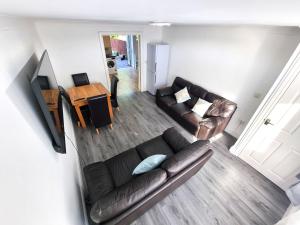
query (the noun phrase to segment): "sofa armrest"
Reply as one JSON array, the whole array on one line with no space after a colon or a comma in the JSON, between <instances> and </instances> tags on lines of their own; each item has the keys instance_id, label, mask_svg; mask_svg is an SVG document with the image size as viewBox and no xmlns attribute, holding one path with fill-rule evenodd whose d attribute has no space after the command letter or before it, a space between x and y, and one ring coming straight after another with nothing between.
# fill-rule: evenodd
<instances>
[{"instance_id":1,"label":"sofa armrest","mask_svg":"<svg viewBox=\"0 0 300 225\"><path fill-rule=\"evenodd\" d=\"M172 177L197 160L202 156L209 150L209 146L210 146L208 141L201 141L201 140L195 142L182 150L174 155L170 158L165 161L161 164L161 168L167 171L169 177Z\"/></svg>"},{"instance_id":2,"label":"sofa armrest","mask_svg":"<svg viewBox=\"0 0 300 225\"><path fill-rule=\"evenodd\" d=\"M211 129L215 128L220 125L224 122L225 122L226 118L218 116L219 117L209 117L204 119L199 122L200 127L203 126L204 126L209 129Z\"/></svg>"},{"instance_id":3,"label":"sofa armrest","mask_svg":"<svg viewBox=\"0 0 300 225\"><path fill-rule=\"evenodd\" d=\"M158 89L156 93L156 95L160 97L167 96L174 94L174 92L172 88L170 87L166 87L164 88Z\"/></svg>"}]
</instances>

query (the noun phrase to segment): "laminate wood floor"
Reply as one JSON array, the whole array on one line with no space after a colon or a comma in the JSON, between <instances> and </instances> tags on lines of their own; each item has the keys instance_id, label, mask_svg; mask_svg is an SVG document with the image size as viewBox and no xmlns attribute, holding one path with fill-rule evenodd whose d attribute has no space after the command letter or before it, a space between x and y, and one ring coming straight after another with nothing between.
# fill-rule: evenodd
<instances>
[{"instance_id":1,"label":"laminate wood floor","mask_svg":"<svg viewBox=\"0 0 300 225\"><path fill-rule=\"evenodd\" d=\"M133 225L191 225L195 224L204 225L255 225L267 225L276 223L282 216L290 203L284 192L271 182L243 161L229 153L228 148L225 142L220 139L213 143L214 154L208 162L195 176L153 207L133 223ZM109 158L154 137L159 135L168 128L174 126L178 127L184 136L191 139L190 135L178 125L175 121L156 106L154 97L145 92L143 93L137 93L119 98L120 112L114 111L115 118L112 131L108 128L101 129L100 135L97 135L94 129L90 127L86 129L77 128L76 132L79 150L81 155L87 164L101 160L105 160Z\"/></svg>"}]
</instances>

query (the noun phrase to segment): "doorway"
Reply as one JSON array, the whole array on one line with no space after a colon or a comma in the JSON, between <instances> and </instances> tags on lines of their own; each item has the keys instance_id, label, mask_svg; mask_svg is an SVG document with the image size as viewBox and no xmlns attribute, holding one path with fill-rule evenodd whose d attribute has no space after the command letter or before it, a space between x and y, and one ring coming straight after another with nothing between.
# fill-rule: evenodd
<instances>
[{"instance_id":1,"label":"doorway","mask_svg":"<svg viewBox=\"0 0 300 225\"><path fill-rule=\"evenodd\" d=\"M112 76L116 76L119 80L118 85L118 96L126 95L130 95L136 92L140 91L140 34L122 34L112 33L114 34L100 35L103 41L104 53L105 51L106 64L109 78L111 79Z\"/></svg>"}]
</instances>

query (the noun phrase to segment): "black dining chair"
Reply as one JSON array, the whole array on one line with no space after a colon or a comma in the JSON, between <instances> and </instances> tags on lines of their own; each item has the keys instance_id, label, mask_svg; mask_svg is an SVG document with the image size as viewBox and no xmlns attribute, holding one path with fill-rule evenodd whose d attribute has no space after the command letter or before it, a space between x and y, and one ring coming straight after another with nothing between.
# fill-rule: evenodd
<instances>
[{"instance_id":1,"label":"black dining chair","mask_svg":"<svg viewBox=\"0 0 300 225\"><path fill-rule=\"evenodd\" d=\"M93 97L87 99L88 101L88 105L90 112L90 116L91 120L94 125L96 129L97 134L99 134L99 128L103 126L110 125L110 128L112 128L112 122L109 111L107 95L105 94L103 95L101 95Z\"/></svg>"},{"instance_id":2,"label":"black dining chair","mask_svg":"<svg viewBox=\"0 0 300 225\"><path fill-rule=\"evenodd\" d=\"M117 87L119 80L114 74L112 77L111 75L111 101L112 107L117 108L118 112L119 111L119 107L117 99Z\"/></svg>"},{"instance_id":3,"label":"black dining chair","mask_svg":"<svg viewBox=\"0 0 300 225\"><path fill-rule=\"evenodd\" d=\"M90 84L87 73L79 73L77 74L72 74L72 78L75 86L81 86Z\"/></svg>"},{"instance_id":4,"label":"black dining chair","mask_svg":"<svg viewBox=\"0 0 300 225\"><path fill-rule=\"evenodd\" d=\"M44 90L49 90L50 88L50 86L49 81L47 76L37 76L37 79L41 89Z\"/></svg>"},{"instance_id":5,"label":"black dining chair","mask_svg":"<svg viewBox=\"0 0 300 225\"><path fill-rule=\"evenodd\" d=\"M59 88L60 96L64 97L65 101L66 100L70 107L70 112L72 120L76 122L79 127L80 123L80 122L74 106L73 106L70 98L68 94L64 88L60 86L57 88Z\"/></svg>"}]
</instances>

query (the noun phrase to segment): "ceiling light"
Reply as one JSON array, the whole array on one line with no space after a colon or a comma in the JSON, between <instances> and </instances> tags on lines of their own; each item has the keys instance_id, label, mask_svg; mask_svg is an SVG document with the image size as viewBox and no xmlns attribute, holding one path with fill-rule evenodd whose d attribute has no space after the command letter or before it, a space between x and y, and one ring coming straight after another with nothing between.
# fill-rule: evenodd
<instances>
[{"instance_id":1,"label":"ceiling light","mask_svg":"<svg viewBox=\"0 0 300 225\"><path fill-rule=\"evenodd\" d=\"M151 22L150 25L153 26L171 26L171 23L165 22Z\"/></svg>"}]
</instances>

